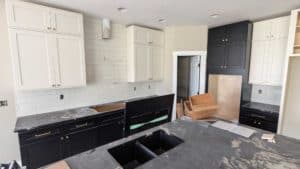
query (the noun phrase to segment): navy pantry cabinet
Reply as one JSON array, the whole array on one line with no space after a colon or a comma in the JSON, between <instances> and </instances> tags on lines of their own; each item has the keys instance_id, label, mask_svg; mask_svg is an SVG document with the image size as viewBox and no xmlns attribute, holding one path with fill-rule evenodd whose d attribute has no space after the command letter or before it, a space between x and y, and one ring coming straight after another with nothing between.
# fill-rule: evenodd
<instances>
[{"instance_id":1,"label":"navy pantry cabinet","mask_svg":"<svg viewBox=\"0 0 300 169\"><path fill-rule=\"evenodd\" d=\"M207 66L207 79L209 78L209 74L241 75L243 79L242 92L242 101L249 101L251 96L251 85L248 84L249 73L251 48L252 30L252 23L248 21L244 21L238 23L217 27L209 29L208 40ZM206 88L208 91L208 80L206 84Z\"/></svg>"},{"instance_id":2,"label":"navy pantry cabinet","mask_svg":"<svg viewBox=\"0 0 300 169\"><path fill-rule=\"evenodd\" d=\"M247 21L242 22L224 26L213 28L209 30L208 43L208 48L207 67L209 73L226 74L242 74L246 73L247 64L249 64L251 36L252 28L252 24Z\"/></svg>"}]
</instances>

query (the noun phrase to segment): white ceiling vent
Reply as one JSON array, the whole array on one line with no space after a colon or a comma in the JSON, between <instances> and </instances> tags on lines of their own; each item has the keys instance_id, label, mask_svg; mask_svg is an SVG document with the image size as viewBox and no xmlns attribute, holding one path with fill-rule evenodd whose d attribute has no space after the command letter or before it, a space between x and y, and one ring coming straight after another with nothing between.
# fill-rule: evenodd
<instances>
[{"instance_id":1,"label":"white ceiling vent","mask_svg":"<svg viewBox=\"0 0 300 169\"><path fill-rule=\"evenodd\" d=\"M112 30L111 25L111 20L107 19L102 19L102 39L110 39L111 37L111 28Z\"/></svg>"}]
</instances>

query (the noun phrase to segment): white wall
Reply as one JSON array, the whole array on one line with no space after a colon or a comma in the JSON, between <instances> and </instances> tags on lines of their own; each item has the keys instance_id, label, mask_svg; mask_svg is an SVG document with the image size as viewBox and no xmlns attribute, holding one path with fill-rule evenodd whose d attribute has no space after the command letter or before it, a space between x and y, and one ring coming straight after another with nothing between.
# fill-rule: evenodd
<instances>
[{"instance_id":1,"label":"white wall","mask_svg":"<svg viewBox=\"0 0 300 169\"><path fill-rule=\"evenodd\" d=\"M0 59L0 78L1 76L0 84L0 100L8 100L8 107L0 107L0 163L10 161L16 159L20 160L19 153L19 149L17 135L13 132L16 119L16 115L14 98L13 79L12 69L8 43L8 34L6 21L5 10L5 0L0 0Z\"/></svg>"},{"instance_id":2,"label":"white wall","mask_svg":"<svg viewBox=\"0 0 300 169\"><path fill-rule=\"evenodd\" d=\"M64 89L43 91L22 91L16 92L17 106L17 116L23 116L55 111L60 110L94 105L124 100L130 98L147 96L156 94L157 84L162 82L142 83L130 84L126 82L127 78L127 74L126 29L125 25L115 24L112 25L112 39L108 40L101 40L101 24L100 19L86 17L84 18L85 40L86 52L87 74L88 86L81 88ZM66 97L63 101L58 98L61 93ZM136 92L132 89L136 87ZM150 84L151 88L147 89Z\"/></svg>"},{"instance_id":3,"label":"white wall","mask_svg":"<svg viewBox=\"0 0 300 169\"><path fill-rule=\"evenodd\" d=\"M251 101L256 102L275 105L280 105L281 98L281 94L282 88L281 86L273 86L257 85L253 85L252 89L251 100ZM259 93L259 90L263 91L261 92L263 93Z\"/></svg>"},{"instance_id":4,"label":"white wall","mask_svg":"<svg viewBox=\"0 0 300 169\"><path fill-rule=\"evenodd\" d=\"M163 85L157 89L162 91L159 92L161 93L168 92L172 92L173 73L173 52L178 51L207 51L208 26L204 25L200 25L196 26L175 26L167 27L165 30L165 42L166 40L165 49L165 56L166 54L165 60L164 77L165 81L161 84L158 84Z\"/></svg>"}]
</instances>

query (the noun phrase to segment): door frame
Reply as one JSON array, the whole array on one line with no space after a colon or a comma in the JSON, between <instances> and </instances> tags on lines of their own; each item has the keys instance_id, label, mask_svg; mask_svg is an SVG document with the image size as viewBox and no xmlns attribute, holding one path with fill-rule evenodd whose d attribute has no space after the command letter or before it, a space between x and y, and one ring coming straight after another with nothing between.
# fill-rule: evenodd
<instances>
[{"instance_id":1,"label":"door frame","mask_svg":"<svg viewBox=\"0 0 300 169\"><path fill-rule=\"evenodd\" d=\"M178 62L178 57L193 56L199 56L200 58L200 83L199 90L200 94L201 94L205 93L206 77L207 51L176 51L174 52L173 53L173 71L172 75L173 79L172 86L172 93L174 93L175 94L173 108L172 117L172 121L175 120L176 120L176 109L177 91L177 86Z\"/></svg>"}]
</instances>

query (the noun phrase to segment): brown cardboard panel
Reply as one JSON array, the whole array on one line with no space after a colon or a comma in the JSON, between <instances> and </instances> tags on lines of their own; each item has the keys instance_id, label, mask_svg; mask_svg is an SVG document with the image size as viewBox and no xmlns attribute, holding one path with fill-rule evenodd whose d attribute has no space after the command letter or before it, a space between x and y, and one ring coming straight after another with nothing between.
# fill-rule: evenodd
<instances>
[{"instance_id":1,"label":"brown cardboard panel","mask_svg":"<svg viewBox=\"0 0 300 169\"><path fill-rule=\"evenodd\" d=\"M104 105L94 107L95 110L99 112L107 112L119 110L125 109L125 103L123 102L117 102L119 103L115 103Z\"/></svg>"},{"instance_id":2,"label":"brown cardboard panel","mask_svg":"<svg viewBox=\"0 0 300 169\"><path fill-rule=\"evenodd\" d=\"M234 121L238 120L239 116L240 106L241 91L242 85L242 76L230 75L210 75L209 78L209 83L208 92L213 95L219 107L218 114L217 112L216 117L226 120Z\"/></svg>"},{"instance_id":3,"label":"brown cardboard panel","mask_svg":"<svg viewBox=\"0 0 300 169\"><path fill-rule=\"evenodd\" d=\"M51 165L45 169L70 169L70 168L66 162L64 161L60 161L56 163Z\"/></svg>"}]
</instances>

